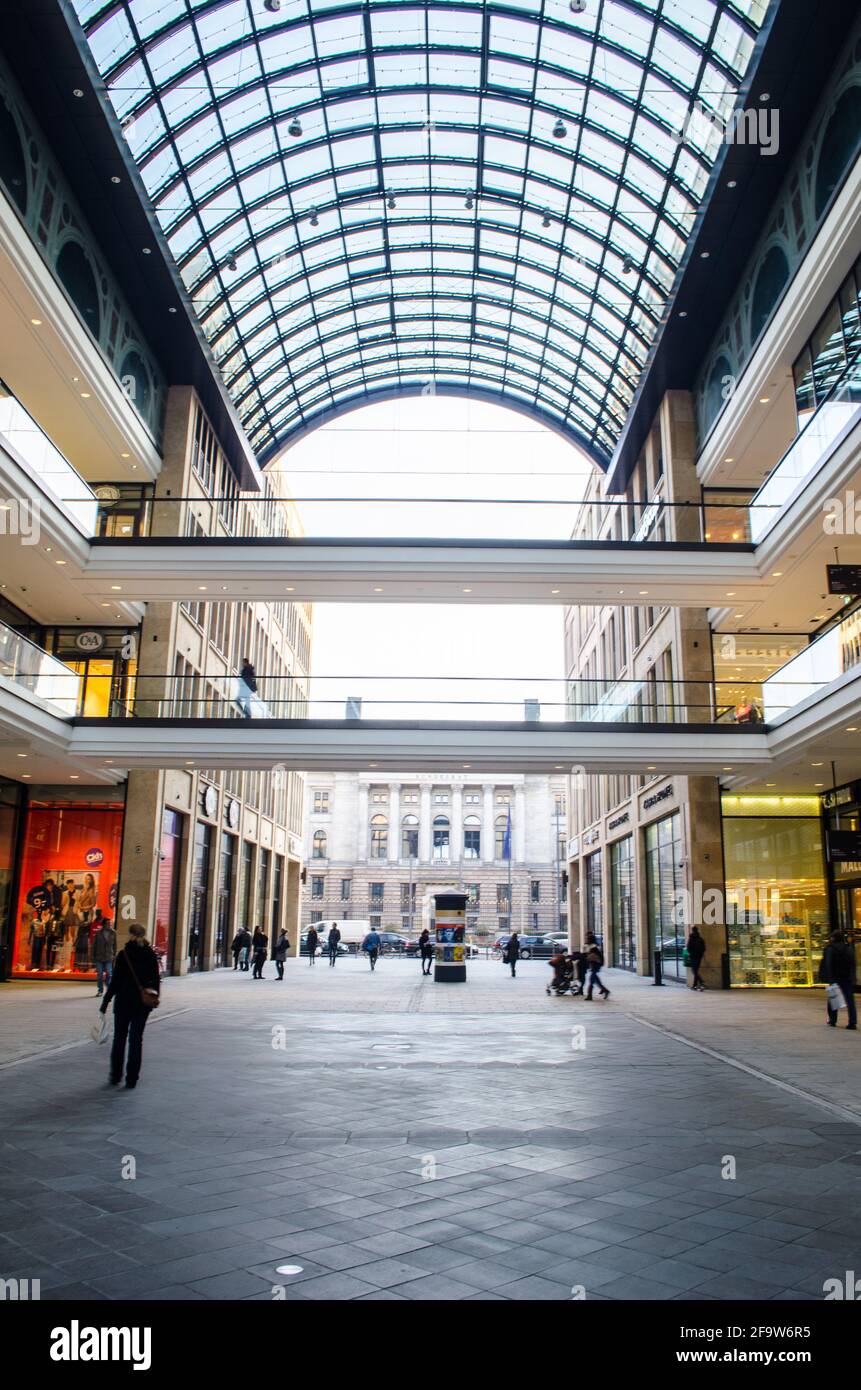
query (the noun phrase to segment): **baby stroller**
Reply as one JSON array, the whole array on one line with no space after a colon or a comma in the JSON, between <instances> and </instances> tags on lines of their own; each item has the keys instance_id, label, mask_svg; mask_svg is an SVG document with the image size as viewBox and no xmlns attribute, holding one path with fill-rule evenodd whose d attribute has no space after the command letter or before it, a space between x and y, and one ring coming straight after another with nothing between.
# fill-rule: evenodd
<instances>
[{"instance_id":1,"label":"baby stroller","mask_svg":"<svg viewBox=\"0 0 861 1390\"><path fill-rule=\"evenodd\" d=\"M554 993L559 996L569 992L572 996L583 995L586 970L584 956L578 952L571 954L561 952L550 959L549 963L554 972L552 980L545 990L548 995Z\"/></svg>"}]
</instances>

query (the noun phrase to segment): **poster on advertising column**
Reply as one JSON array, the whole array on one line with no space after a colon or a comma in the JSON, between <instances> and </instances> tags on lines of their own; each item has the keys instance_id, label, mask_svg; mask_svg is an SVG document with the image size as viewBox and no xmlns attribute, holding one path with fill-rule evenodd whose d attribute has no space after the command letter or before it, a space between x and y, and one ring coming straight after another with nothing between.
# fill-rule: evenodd
<instances>
[{"instance_id":1,"label":"poster on advertising column","mask_svg":"<svg viewBox=\"0 0 861 1390\"><path fill-rule=\"evenodd\" d=\"M436 982L454 983L466 981L466 914L467 894L458 892L449 892L434 895L435 940L435 959L434 978Z\"/></svg>"}]
</instances>

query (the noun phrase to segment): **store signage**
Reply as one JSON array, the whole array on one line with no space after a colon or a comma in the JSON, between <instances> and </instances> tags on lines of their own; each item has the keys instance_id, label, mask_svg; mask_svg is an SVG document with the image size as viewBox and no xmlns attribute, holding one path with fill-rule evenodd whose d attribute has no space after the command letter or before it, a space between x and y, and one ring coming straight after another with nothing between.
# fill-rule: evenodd
<instances>
[{"instance_id":1,"label":"store signage","mask_svg":"<svg viewBox=\"0 0 861 1390\"><path fill-rule=\"evenodd\" d=\"M861 785L857 791L852 786L846 786L824 793L821 798L823 808L830 809L857 800L861 794Z\"/></svg>"},{"instance_id":2,"label":"store signage","mask_svg":"<svg viewBox=\"0 0 861 1390\"><path fill-rule=\"evenodd\" d=\"M607 830L612 830L628 822L629 820L629 812L626 811L622 814L611 821L608 822Z\"/></svg>"},{"instance_id":3,"label":"store signage","mask_svg":"<svg viewBox=\"0 0 861 1390\"><path fill-rule=\"evenodd\" d=\"M861 594L861 565L848 565L828 564L827 568L828 590L829 594L850 595Z\"/></svg>"},{"instance_id":4,"label":"store signage","mask_svg":"<svg viewBox=\"0 0 861 1390\"><path fill-rule=\"evenodd\" d=\"M88 867L92 868L101 865L105 857L102 849L94 847L87 850L85 854L85 861Z\"/></svg>"},{"instance_id":5,"label":"store signage","mask_svg":"<svg viewBox=\"0 0 861 1390\"><path fill-rule=\"evenodd\" d=\"M104 634L95 630L84 630L76 635L75 640L75 645L78 650L87 653L93 653L101 651L105 644L105 638Z\"/></svg>"},{"instance_id":6,"label":"store signage","mask_svg":"<svg viewBox=\"0 0 861 1390\"><path fill-rule=\"evenodd\" d=\"M567 851L568 857L572 858L577 856L579 852L579 836L568 840Z\"/></svg>"},{"instance_id":7,"label":"store signage","mask_svg":"<svg viewBox=\"0 0 861 1390\"><path fill-rule=\"evenodd\" d=\"M826 834L828 857L831 862L861 862L861 830L828 830Z\"/></svg>"},{"instance_id":8,"label":"store signage","mask_svg":"<svg viewBox=\"0 0 861 1390\"><path fill-rule=\"evenodd\" d=\"M598 840L599 836L599 832L596 827L585 832L584 837L584 843L591 844Z\"/></svg>"},{"instance_id":9,"label":"store signage","mask_svg":"<svg viewBox=\"0 0 861 1390\"><path fill-rule=\"evenodd\" d=\"M664 801L673 798L674 794L674 789L672 784L670 784L657 793L645 799L642 804L643 810L647 810Z\"/></svg>"}]
</instances>

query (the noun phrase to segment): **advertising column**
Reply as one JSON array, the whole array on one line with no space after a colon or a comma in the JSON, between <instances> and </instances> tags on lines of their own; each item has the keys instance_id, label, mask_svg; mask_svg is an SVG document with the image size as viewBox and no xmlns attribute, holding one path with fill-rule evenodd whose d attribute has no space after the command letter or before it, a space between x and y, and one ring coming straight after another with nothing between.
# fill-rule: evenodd
<instances>
[{"instance_id":1,"label":"advertising column","mask_svg":"<svg viewBox=\"0 0 861 1390\"><path fill-rule=\"evenodd\" d=\"M466 981L466 912L467 894L458 892L447 892L434 895L435 923L435 962L434 981L448 983Z\"/></svg>"}]
</instances>

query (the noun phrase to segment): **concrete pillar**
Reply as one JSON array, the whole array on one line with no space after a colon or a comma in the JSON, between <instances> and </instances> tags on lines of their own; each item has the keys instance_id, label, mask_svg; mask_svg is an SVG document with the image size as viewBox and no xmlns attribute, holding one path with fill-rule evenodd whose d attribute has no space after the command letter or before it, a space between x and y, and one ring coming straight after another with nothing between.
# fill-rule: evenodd
<instances>
[{"instance_id":1,"label":"concrete pillar","mask_svg":"<svg viewBox=\"0 0 861 1390\"><path fill-rule=\"evenodd\" d=\"M357 835L357 860L362 863L367 862L369 849L369 789L367 784L360 782L358 789Z\"/></svg>"},{"instance_id":2,"label":"concrete pillar","mask_svg":"<svg viewBox=\"0 0 861 1390\"><path fill-rule=\"evenodd\" d=\"M401 849L400 820L400 783L395 782L389 784L389 822L388 851L387 856L389 860L395 863L399 862Z\"/></svg>"},{"instance_id":3,"label":"concrete pillar","mask_svg":"<svg viewBox=\"0 0 861 1390\"><path fill-rule=\"evenodd\" d=\"M431 862L432 834L431 789L429 784L422 784L420 790L419 854L419 862L426 864Z\"/></svg>"},{"instance_id":4,"label":"concrete pillar","mask_svg":"<svg viewBox=\"0 0 861 1390\"><path fill-rule=\"evenodd\" d=\"M513 843L511 849L514 862L522 864L526 858L526 795L524 786L517 785L514 792L515 802L512 814L512 837ZM555 837L554 839L554 859L555 857ZM555 835L555 821L554 823L554 837Z\"/></svg>"},{"instance_id":5,"label":"concrete pillar","mask_svg":"<svg viewBox=\"0 0 861 1390\"><path fill-rule=\"evenodd\" d=\"M658 419L663 460L666 500L672 503L686 503L692 505L675 507L671 510L667 538L682 541L698 541L703 539L700 507L701 491L696 471L697 432L693 396L686 390L670 390L663 397Z\"/></svg>"},{"instance_id":6,"label":"concrete pillar","mask_svg":"<svg viewBox=\"0 0 861 1390\"><path fill-rule=\"evenodd\" d=\"M129 774L128 780L118 892L118 900L115 925L118 937L118 950L128 941L128 927L133 921L145 925L150 941L153 935L164 795L164 771L136 771Z\"/></svg>"},{"instance_id":7,"label":"concrete pillar","mask_svg":"<svg viewBox=\"0 0 861 1390\"><path fill-rule=\"evenodd\" d=\"M651 938L648 913L648 880L647 876L644 832L638 827L634 828L634 903L637 955L637 973L646 976L653 974L653 954L654 944Z\"/></svg>"},{"instance_id":8,"label":"concrete pillar","mask_svg":"<svg viewBox=\"0 0 861 1390\"><path fill-rule=\"evenodd\" d=\"M686 887L691 910L686 921L686 932L692 924L697 926L706 943L706 952L701 973L707 987L716 989L721 987L721 957L727 950L725 912L715 912L713 904L725 902L725 878L723 856L720 791L717 778L697 777L688 779L687 822L685 826L686 846ZM708 918L717 917L718 921L703 921L704 914Z\"/></svg>"},{"instance_id":9,"label":"concrete pillar","mask_svg":"<svg viewBox=\"0 0 861 1390\"><path fill-rule=\"evenodd\" d=\"M289 955L294 958L299 956L301 898L301 862L291 857L286 859L286 882L284 889L286 900L284 923L290 943Z\"/></svg>"},{"instance_id":10,"label":"concrete pillar","mask_svg":"<svg viewBox=\"0 0 861 1390\"><path fill-rule=\"evenodd\" d=\"M459 785L452 787L452 802L450 852L451 862L458 863L463 859L463 788Z\"/></svg>"},{"instance_id":11,"label":"concrete pillar","mask_svg":"<svg viewBox=\"0 0 861 1390\"><path fill-rule=\"evenodd\" d=\"M494 784L485 784L483 786L483 807L481 847L481 862L493 864L495 856L494 794Z\"/></svg>"}]
</instances>

